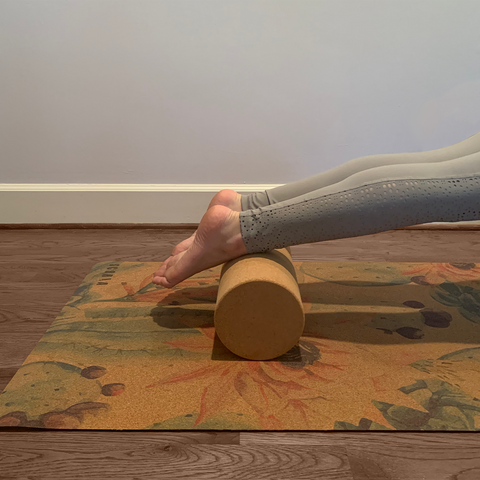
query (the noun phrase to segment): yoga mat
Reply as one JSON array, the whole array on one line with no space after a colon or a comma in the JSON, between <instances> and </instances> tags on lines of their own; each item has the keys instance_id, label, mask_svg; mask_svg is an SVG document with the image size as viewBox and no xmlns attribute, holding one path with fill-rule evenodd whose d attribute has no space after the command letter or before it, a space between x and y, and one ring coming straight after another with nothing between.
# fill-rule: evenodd
<instances>
[{"instance_id":1,"label":"yoga mat","mask_svg":"<svg viewBox=\"0 0 480 480\"><path fill-rule=\"evenodd\" d=\"M298 344L281 357L266 361L245 360L228 351L215 336L213 317L221 265L197 274L170 290L151 284L152 275L160 263L111 262L95 265L0 396L0 425L61 429L236 430L480 430L480 269L475 263L294 262L305 312L305 330Z\"/></svg>"}]
</instances>

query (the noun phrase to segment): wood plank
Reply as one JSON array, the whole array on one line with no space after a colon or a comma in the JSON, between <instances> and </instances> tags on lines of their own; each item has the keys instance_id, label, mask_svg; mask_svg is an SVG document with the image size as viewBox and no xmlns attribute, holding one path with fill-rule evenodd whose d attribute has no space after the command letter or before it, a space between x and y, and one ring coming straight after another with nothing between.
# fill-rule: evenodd
<instances>
[{"instance_id":1,"label":"wood plank","mask_svg":"<svg viewBox=\"0 0 480 480\"><path fill-rule=\"evenodd\" d=\"M411 449L414 458L417 454L416 449L434 446L440 450L445 447L459 445L465 448L468 456L475 454L480 458L480 435L475 432L415 432L397 431L393 432L377 431L362 432L358 431L343 431L337 430L333 431L241 431L240 436L240 445L311 445L326 446L330 445L341 446L349 449L365 445L365 451L378 452L389 438L391 446L401 450ZM423 456L421 452L417 456Z\"/></svg>"},{"instance_id":2,"label":"wood plank","mask_svg":"<svg viewBox=\"0 0 480 480\"><path fill-rule=\"evenodd\" d=\"M0 336L15 334L24 334L43 335L61 311L65 303L57 302L55 304L49 305L41 302L37 307L31 305L19 307L18 304L10 305L0 305ZM0 359L2 354L0 350Z\"/></svg>"},{"instance_id":3,"label":"wood plank","mask_svg":"<svg viewBox=\"0 0 480 480\"><path fill-rule=\"evenodd\" d=\"M333 432L240 432L240 444L252 446L275 445L289 445L297 447L304 445L308 447L315 445L344 448L347 454L354 480L449 480L453 479L476 480L480 478L480 435L475 432L351 432L331 431Z\"/></svg>"},{"instance_id":4,"label":"wood plank","mask_svg":"<svg viewBox=\"0 0 480 480\"><path fill-rule=\"evenodd\" d=\"M140 231L104 231L89 230L81 233L81 239L70 231L55 230L35 231L35 242L28 230L9 231L0 231L0 241L1 247L0 264L50 263L63 264L94 263L113 260L161 262L167 258L176 244L190 236L189 232L167 233L158 234L148 230ZM475 261L472 256L480 258L480 251L477 247L480 243L479 232L407 230L398 231L394 230L375 234L293 246L292 253L298 261L321 261L332 258L336 261L411 261L468 262Z\"/></svg>"},{"instance_id":5,"label":"wood plank","mask_svg":"<svg viewBox=\"0 0 480 480\"><path fill-rule=\"evenodd\" d=\"M2 335L0 353L0 369L7 367L16 367L17 369L22 365L25 360L42 337L44 333L40 331L35 333L26 332L20 333L13 333L6 335Z\"/></svg>"},{"instance_id":6,"label":"wood plank","mask_svg":"<svg viewBox=\"0 0 480 480\"><path fill-rule=\"evenodd\" d=\"M286 446L268 445L238 445L239 432L171 432L153 431L125 432L47 431L12 432L0 431L0 465L10 478L43 478L63 480L81 472L81 478L143 478L150 478L170 480L179 479L213 479L240 478L244 480L272 479L279 480L294 478L332 480L353 480L346 453L343 448L327 446L291 445Z\"/></svg>"}]
</instances>

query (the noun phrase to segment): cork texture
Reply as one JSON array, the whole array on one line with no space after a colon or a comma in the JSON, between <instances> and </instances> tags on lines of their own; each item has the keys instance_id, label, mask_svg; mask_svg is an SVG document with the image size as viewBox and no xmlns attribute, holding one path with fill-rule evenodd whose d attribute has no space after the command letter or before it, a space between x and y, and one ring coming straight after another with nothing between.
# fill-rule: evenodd
<instances>
[{"instance_id":1,"label":"cork texture","mask_svg":"<svg viewBox=\"0 0 480 480\"><path fill-rule=\"evenodd\" d=\"M160 263L108 261L95 264L0 395L0 426L64 429L151 430L319 430L480 431L480 263L342 262L293 262L305 316L305 326L299 342L292 349L275 359L260 361L238 357L221 342L213 327L222 265L202 271L169 290L152 284L152 276Z\"/></svg>"},{"instance_id":2,"label":"cork texture","mask_svg":"<svg viewBox=\"0 0 480 480\"><path fill-rule=\"evenodd\" d=\"M305 323L302 301L290 252L286 248L263 253L245 255L224 264L222 268L214 317L215 330L221 342L235 354L244 358L255 360L273 359L287 352L297 344L303 331Z\"/></svg>"}]
</instances>

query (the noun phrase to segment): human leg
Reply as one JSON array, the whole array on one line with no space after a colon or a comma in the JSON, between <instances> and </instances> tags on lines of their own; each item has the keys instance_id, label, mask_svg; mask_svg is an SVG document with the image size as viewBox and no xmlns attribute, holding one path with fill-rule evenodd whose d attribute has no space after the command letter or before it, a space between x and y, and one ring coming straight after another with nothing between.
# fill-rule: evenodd
<instances>
[{"instance_id":1,"label":"human leg","mask_svg":"<svg viewBox=\"0 0 480 480\"><path fill-rule=\"evenodd\" d=\"M480 220L480 151L473 154L450 160L434 163L385 165L355 173L339 182L278 203L240 212L240 224L242 236L248 253L257 253L292 245L365 235L412 225L437 221L455 222L459 221Z\"/></svg>"},{"instance_id":2,"label":"human leg","mask_svg":"<svg viewBox=\"0 0 480 480\"><path fill-rule=\"evenodd\" d=\"M379 154L355 158L339 166L318 174L268 190L241 195L233 190L225 189L217 193L210 202L207 210L216 205L224 205L238 212L278 203L339 182L351 175L365 170L385 165L427 163L437 163L471 154L480 151L480 132L456 144L442 148L425 152L390 154ZM172 251L171 256L174 256L188 249L193 244L196 232L191 236L178 244ZM170 257L163 263L166 270Z\"/></svg>"},{"instance_id":3,"label":"human leg","mask_svg":"<svg viewBox=\"0 0 480 480\"><path fill-rule=\"evenodd\" d=\"M379 167L359 172L333 185L276 204L240 212L236 212L222 205L217 205L207 210L201 222L193 244L186 250L173 257L166 268L161 267L154 275L153 283L169 288L198 272L246 254L263 252L292 245L366 235L410 225L435 221L480 220L480 152L474 154L432 165L428 163L412 165L399 164Z\"/></svg>"},{"instance_id":4,"label":"human leg","mask_svg":"<svg viewBox=\"0 0 480 480\"><path fill-rule=\"evenodd\" d=\"M352 175L362 171L386 165L427 163L443 162L475 153L480 152L480 132L454 145L424 152L370 155L356 158L329 170L306 178L264 191L252 193L241 197L241 204L242 210L248 210L281 202L339 182Z\"/></svg>"}]
</instances>

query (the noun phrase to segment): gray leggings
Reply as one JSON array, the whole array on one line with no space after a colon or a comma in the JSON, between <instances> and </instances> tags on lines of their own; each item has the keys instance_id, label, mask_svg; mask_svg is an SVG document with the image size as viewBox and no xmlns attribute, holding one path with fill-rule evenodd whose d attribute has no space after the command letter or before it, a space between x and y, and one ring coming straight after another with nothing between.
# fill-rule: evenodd
<instances>
[{"instance_id":1,"label":"gray leggings","mask_svg":"<svg viewBox=\"0 0 480 480\"><path fill-rule=\"evenodd\" d=\"M432 222L450 222L480 220L480 132L461 142L444 148L424 152L374 155L357 158L335 168L307 178L265 191L241 196L240 226L242 237L249 253L258 253L293 245L366 235L411 225Z\"/></svg>"}]
</instances>

